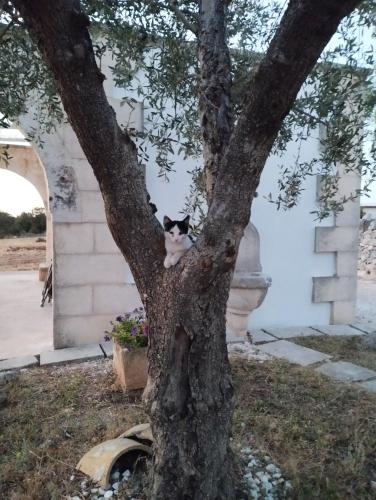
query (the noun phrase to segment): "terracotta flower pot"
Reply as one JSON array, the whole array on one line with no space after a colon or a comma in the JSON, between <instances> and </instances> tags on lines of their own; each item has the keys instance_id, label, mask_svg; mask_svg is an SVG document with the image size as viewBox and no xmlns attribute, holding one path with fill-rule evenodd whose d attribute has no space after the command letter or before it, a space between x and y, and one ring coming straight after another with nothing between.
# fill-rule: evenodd
<instances>
[{"instance_id":1,"label":"terracotta flower pot","mask_svg":"<svg viewBox=\"0 0 376 500\"><path fill-rule=\"evenodd\" d=\"M146 386L148 369L147 352L147 347L135 348L129 351L114 341L113 346L113 367L116 377L117 383L122 387L128 390L142 389Z\"/></svg>"}]
</instances>

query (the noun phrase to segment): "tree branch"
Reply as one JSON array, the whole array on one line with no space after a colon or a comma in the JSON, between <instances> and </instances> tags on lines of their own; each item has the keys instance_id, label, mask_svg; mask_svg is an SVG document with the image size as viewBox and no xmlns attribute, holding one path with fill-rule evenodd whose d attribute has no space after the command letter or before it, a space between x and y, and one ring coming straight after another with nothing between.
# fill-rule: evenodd
<instances>
[{"instance_id":1,"label":"tree branch","mask_svg":"<svg viewBox=\"0 0 376 500\"><path fill-rule=\"evenodd\" d=\"M201 71L199 108L203 143L204 167L206 182L206 192L208 204L211 203L219 165L228 144L233 127L233 119L231 111L230 95L231 87L231 68L230 57L226 39L225 18L226 7L223 0L201 0L199 15L199 55Z\"/></svg>"},{"instance_id":2,"label":"tree branch","mask_svg":"<svg viewBox=\"0 0 376 500\"><path fill-rule=\"evenodd\" d=\"M181 9L179 9L177 0L169 0L169 4L170 8L174 13L175 14L177 19L190 31L197 36L198 32L197 26L189 20Z\"/></svg>"},{"instance_id":3,"label":"tree branch","mask_svg":"<svg viewBox=\"0 0 376 500\"><path fill-rule=\"evenodd\" d=\"M108 223L114 238L130 266L140 292L144 293L151 281L160 275L164 253L164 243L163 232L148 203L143 167L138 163L136 147L126 131L122 131L117 123L115 113L107 100L103 87L104 78L96 64L91 40L87 28L89 21L87 17L81 10L79 0L13 0L14 6L20 11L30 35L38 46L47 64L52 72L68 118L99 183L104 200Z\"/></svg>"},{"instance_id":4,"label":"tree branch","mask_svg":"<svg viewBox=\"0 0 376 500\"><path fill-rule=\"evenodd\" d=\"M249 87L245 96L243 112L238 120L219 170L214 192L214 197L202 232L195 249L201 254L201 263L197 277L203 276L203 266L215 273L217 264L223 262L223 272L235 262L237 248L244 229L249 220L251 204L260 179L261 174L283 120L291 108L300 88L343 18L352 12L361 0L291 0L287 9L265 55L251 77ZM235 250L235 255L231 264L231 255Z\"/></svg>"}]
</instances>

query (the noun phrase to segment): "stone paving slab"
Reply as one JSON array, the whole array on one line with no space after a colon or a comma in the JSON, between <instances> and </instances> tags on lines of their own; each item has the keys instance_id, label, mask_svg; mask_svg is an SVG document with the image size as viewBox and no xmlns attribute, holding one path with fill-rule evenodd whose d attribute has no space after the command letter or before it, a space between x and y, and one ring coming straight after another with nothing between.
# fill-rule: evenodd
<instances>
[{"instance_id":1,"label":"stone paving slab","mask_svg":"<svg viewBox=\"0 0 376 500\"><path fill-rule=\"evenodd\" d=\"M8 382L14 378L17 377L18 372L14 370L8 370L10 371L6 371L0 372L0 386Z\"/></svg>"},{"instance_id":2,"label":"stone paving slab","mask_svg":"<svg viewBox=\"0 0 376 500\"><path fill-rule=\"evenodd\" d=\"M320 332L327 335L332 336L351 336L364 335L364 332L361 331L354 328L349 325L322 325L324 326L319 325L311 327L314 328Z\"/></svg>"},{"instance_id":3,"label":"stone paving slab","mask_svg":"<svg viewBox=\"0 0 376 500\"><path fill-rule=\"evenodd\" d=\"M262 330L255 330L250 332L250 335L252 340L252 344L257 344L262 343L273 342L277 340L279 340L268 333L267 333Z\"/></svg>"},{"instance_id":4,"label":"stone paving slab","mask_svg":"<svg viewBox=\"0 0 376 500\"><path fill-rule=\"evenodd\" d=\"M370 380L372 381L367 381L356 384L359 387L370 392L376 393L376 380Z\"/></svg>"},{"instance_id":5,"label":"stone paving slab","mask_svg":"<svg viewBox=\"0 0 376 500\"><path fill-rule=\"evenodd\" d=\"M106 357L109 357L107 358L113 357L113 342L111 341L103 341L105 342L101 342L100 345L102 349L105 353Z\"/></svg>"},{"instance_id":6,"label":"stone paving slab","mask_svg":"<svg viewBox=\"0 0 376 500\"><path fill-rule=\"evenodd\" d=\"M363 332L368 334L376 332L376 323L357 323L351 325L352 327L362 331Z\"/></svg>"},{"instance_id":7,"label":"stone paving slab","mask_svg":"<svg viewBox=\"0 0 376 500\"><path fill-rule=\"evenodd\" d=\"M322 336L323 334L309 327L298 327L276 328L265 328L264 330L268 333L280 339L292 338L295 337L318 336Z\"/></svg>"},{"instance_id":8,"label":"stone paving slab","mask_svg":"<svg viewBox=\"0 0 376 500\"><path fill-rule=\"evenodd\" d=\"M0 371L11 370L25 368L35 366L39 364L38 359L34 356L24 356L22 357L16 357L7 359L0 361Z\"/></svg>"},{"instance_id":9,"label":"stone paving slab","mask_svg":"<svg viewBox=\"0 0 376 500\"><path fill-rule=\"evenodd\" d=\"M86 345L78 347L60 349L53 351L49 351L41 353L40 358L40 365L43 366L67 363L90 360L101 358L105 358L102 350L98 344L94 344L92 345Z\"/></svg>"},{"instance_id":10,"label":"stone paving slab","mask_svg":"<svg viewBox=\"0 0 376 500\"><path fill-rule=\"evenodd\" d=\"M372 378L376 378L376 372L349 362L343 361L336 362L329 362L319 367L314 370L329 377L339 381L349 382L364 381L368 380Z\"/></svg>"},{"instance_id":11,"label":"stone paving slab","mask_svg":"<svg viewBox=\"0 0 376 500\"><path fill-rule=\"evenodd\" d=\"M290 362L304 366L328 360L332 357L327 354L283 340L278 340L278 341L261 345L258 346L258 349L263 352L279 358L285 359Z\"/></svg>"}]
</instances>

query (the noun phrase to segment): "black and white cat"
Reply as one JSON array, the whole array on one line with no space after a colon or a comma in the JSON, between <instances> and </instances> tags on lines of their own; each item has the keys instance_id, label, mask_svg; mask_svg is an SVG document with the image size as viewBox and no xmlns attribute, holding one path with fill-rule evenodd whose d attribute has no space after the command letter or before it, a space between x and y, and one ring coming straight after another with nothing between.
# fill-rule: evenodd
<instances>
[{"instance_id":1,"label":"black and white cat","mask_svg":"<svg viewBox=\"0 0 376 500\"><path fill-rule=\"evenodd\" d=\"M168 268L177 264L180 259L189 249L193 244L193 240L188 233L190 216L188 215L181 221L172 220L168 217L164 215L163 223L165 231L165 240L166 256L164 262L164 267Z\"/></svg>"}]
</instances>

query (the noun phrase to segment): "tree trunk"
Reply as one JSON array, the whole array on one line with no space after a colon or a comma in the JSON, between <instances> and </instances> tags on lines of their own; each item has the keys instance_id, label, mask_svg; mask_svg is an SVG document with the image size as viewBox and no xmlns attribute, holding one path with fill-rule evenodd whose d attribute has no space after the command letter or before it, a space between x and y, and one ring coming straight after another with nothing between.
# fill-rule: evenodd
<instances>
[{"instance_id":1,"label":"tree trunk","mask_svg":"<svg viewBox=\"0 0 376 500\"><path fill-rule=\"evenodd\" d=\"M250 204L275 137L302 84L343 17L349 14L361 0L290 0L268 50L249 81L244 107L233 131L228 95L230 85L228 52L224 37L224 0L201 0L200 5L200 59L203 66L200 109L208 184L209 212L202 232L196 243L173 269L164 270L162 264L164 256L163 231L148 203L143 170L138 162L136 148L127 132L118 126L115 115L106 98L103 87L103 77L96 64L91 40L87 28L89 20L82 12L79 0L11 0L24 19L26 26L52 72L68 118L93 169L103 195L108 223L115 240L131 268L150 323L149 379L145 397L156 442L152 498L163 500L230 500L234 498L229 446L233 396L225 337L225 313L231 279L241 235L249 220ZM212 80L213 71L218 77Z\"/></svg>"},{"instance_id":2,"label":"tree trunk","mask_svg":"<svg viewBox=\"0 0 376 500\"><path fill-rule=\"evenodd\" d=\"M226 344L225 327L225 314L230 281L230 273L223 278L218 280L205 290L177 290L179 284L177 280L172 284L167 281L157 290L147 310L148 319L150 323L149 378L144 396L156 444L151 498L163 500L234 499L234 485L229 440L233 407L233 391Z\"/></svg>"}]
</instances>

